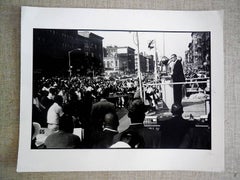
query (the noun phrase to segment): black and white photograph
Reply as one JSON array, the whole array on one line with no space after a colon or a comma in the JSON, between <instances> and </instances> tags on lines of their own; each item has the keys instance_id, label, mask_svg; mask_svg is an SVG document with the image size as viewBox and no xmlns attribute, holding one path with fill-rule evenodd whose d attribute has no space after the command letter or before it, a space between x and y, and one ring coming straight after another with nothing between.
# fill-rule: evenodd
<instances>
[{"instance_id":1,"label":"black and white photograph","mask_svg":"<svg viewBox=\"0 0 240 180\"><path fill-rule=\"evenodd\" d=\"M124 31L116 30L112 31L65 29L33 29L33 88L32 121L32 149L61 149L76 148L80 149L103 148L158 148L211 149L211 71L211 32L164 32L154 31L150 32L138 31Z\"/></svg>"},{"instance_id":2,"label":"black and white photograph","mask_svg":"<svg viewBox=\"0 0 240 180\"><path fill-rule=\"evenodd\" d=\"M224 170L224 79L223 30L222 23L224 14L220 11L175 11L111 9L59 8L52 8L22 7L21 22L21 78L18 163L17 172L66 171L121 171L166 170L219 171Z\"/></svg>"}]
</instances>

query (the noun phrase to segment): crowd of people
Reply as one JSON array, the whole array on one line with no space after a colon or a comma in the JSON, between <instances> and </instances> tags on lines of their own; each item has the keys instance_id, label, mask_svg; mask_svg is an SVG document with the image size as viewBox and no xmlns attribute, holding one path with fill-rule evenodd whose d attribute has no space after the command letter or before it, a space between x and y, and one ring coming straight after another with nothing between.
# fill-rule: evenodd
<instances>
[{"instance_id":1,"label":"crowd of people","mask_svg":"<svg viewBox=\"0 0 240 180\"><path fill-rule=\"evenodd\" d=\"M50 116L52 114L47 115L50 107L53 103L55 98L55 108L60 107L67 113L73 116L77 127L83 125L89 118L91 109L93 103L98 102L103 94L107 94L107 99L114 104L115 108L124 108L128 107L129 103L133 99L134 95L138 88L138 81L133 79L117 80L110 80L103 77L93 78L87 77L75 76L70 78L66 77L54 77L48 78L42 77L35 81L33 85L33 117L34 121L39 123L42 127L46 127L50 124L47 121L47 116ZM161 100L161 94L159 89L155 86L145 86L145 95L146 103L151 107L150 110L156 110L157 105ZM54 110L52 106L50 112Z\"/></svg>"},{"instance_id":2,"label":"crowd of people","mask_svg":"<svg viewBox=\"0 0 240 180\"><path fill-rule=\"evenodd\" d=\"M63 113L58 119L57 124L52 128L52 132L46 139L44 143L40 148L60 149L75 148L92 148L96 149L115 148L192 148L207 149L211 148L211 144L210 129L199 129L195 130L193 122L190 122L182 118L183 107L173 103L171 110L173 116L169 120L162 122L159 130L150 129L144 126L145 113L149 108L143 103L142 99L138 98L133 99L128 108L128 116L130 119L131 124L127 129L120 133L118 132L119 120L114 104L108 101L103 96L100 101L96 103L94 103L92 108L88 126L85 127L85 132L84 139L82 139L73 133L74 126L75 128L73 117L66 113ZM39 131L40 125L36 126L37 123L34 122L32 148L39 148L35 144L37 131ZM210 115L209 120L210 122Z\"/></svg>"},{"instance_id":3,"label":"crowd of people","mask_svg":"<svg viewBox=\"0 0 240 180\"><path fill-rule=\"evenodd\" d=\"M33 119L41 125L41 126L45 127L50 123L47 123L48 112L50 107L56 100L55 105L57 108L57 103L65 113L69 114L74 117L77 126L83 125L89 118L92 106L92 104L99 101L101 97L107 95L108 100L113 103L116 108L126 107L129 100L133 97L133 93L135 92L137 87L135 81L128 79L124 81L108 80L101 77L97 78L75 76L70 78L61 77L57 77L47 78L43 77L35 81L33 87Z\"/></svg>"},{"instance_id":4,"label":"crowd of people","mask_svg":"<svg viewBox=\"0 0 240 180\"><path fill-rule=\"evenodd\" d=\"M174 85L174 103L172 107L172 119L162 124L160 130L152 130L144 127L144 121L146 112L150 110L156 110L158 102L161 101L161 96L160 89L155 86L149 85L145 87L145 104L139 94L138 81L130 78L122 80L118 79L107 79L103 77L85 77L81 76L63 77L58 76L49 78L42 77L34 80L33 87L33 103L32 114L33 128L32 148L40 148L36 146L36 122L40 127L49 129L51 132L41 148L179 148L198 148L203 146L198 144L193 146L190 142L195 131L190 131L194 126L182 118L183 108L181 103L182 99L182 85ZM173 54L172 57L172 68L171 75L174 82L184 82L185 80L180 58ZM118 108L126 108L131 122L130 126L125 131L118 133L119 119L117 112ZM73 134L73 128L80 128L84 129L84 139ZM209 138L203 148L209 148L211 143ZM209 135L209 131L205 134Z\"/></svg>"},{"instance_id":5,"label":"crowd of people","mask_svg":"<svg viewBox=\"0 0 240 180\"><path fill-rule=\"evenodd\" d=\"M97 78L75 76L70 78L60 77L55 77L47 78L43 77L35 81L33 87L33 101L32 116L33 122L38 123L43 128L47 128L54 132L65 131L63 126L61 126L62 119L73 122L73 128L80 128L84 129L84 142L81 143L82 147L91 148L93 145L93 137L98 131L102 130L105 113L111 112L117 120L116 108L126 108L133 97L133 95L137 88L136 84L133 80L129 79L119 81L106 79L101 77ZM106 105L108 108L104 110ZM51 147L46 144L46 147ZM101 107L103 103L104 108Z\"/></svg>"},{"instance_id":6,"label":"crowd of people","mask_svg":"<svg viewBox=\"0 0 240 180\"><path fill-rule=\"evenodd\" d=\"M194 144L191 142L198 142L203 138L195 135L195 131L190 130L194 128L193 124L182 118L183 108L181 105L175 104L172 107L173 118L161 124L160 130L156 130L150 129L144 126L145 113L149 108L142 100L139 96L134 96L128 105L127 109L131 124L127 129L120 133L118 132L119 120L117 113L115 104L107 100L109 96L109 91L104 91L99 97L99 101L92 101L89 99L88 103L92 105L89 106L88 117L85 115L85 122L78 119L83 113L88 114L82 110L83 106L82 102L75 99L69 99L67 103L64 106L64 98L58 92L56 88L50 88L48 94L42 97L38 105L42 108L42 118L46 117L46 127L52 131L45 141L40 147L36 146L36 131L39 131L39 124L38 128L34 128L38 124L34 118L37 116L33 114L33 133L32 148L47 148L54 149L59 148L63 149L70 148L139 148L210 148L211 142L208 135L211 133L206 131L206 137L204 137L204 146L201 144ZM83 139L73 133L74 128L79 127L84 128L84 137ZM47 105L49 107L47 111L43 108ZM32 105L37 109L36 103ZM93 96L92 92L88 97ZM79 113L78 116L74 113ZM47 102L46 98L48 98L48 104Z\"/></svg>"}]
</instances>

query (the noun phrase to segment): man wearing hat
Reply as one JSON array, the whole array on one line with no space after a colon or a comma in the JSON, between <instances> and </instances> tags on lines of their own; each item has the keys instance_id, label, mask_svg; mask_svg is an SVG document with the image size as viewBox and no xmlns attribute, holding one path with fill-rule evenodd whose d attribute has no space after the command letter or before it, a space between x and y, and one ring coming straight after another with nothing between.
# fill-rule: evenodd
<instances>
[{"instance_id":1,"label":"man wearing hat","mask_svg":"<svg viewBox=\"0 0 240 180\"><path fill-rule=\"evenodd\" d=\"M144 127L143 122L145 118L145 112L147 111L147 107L146 107L141 99L136 99L134 100L133 100L129 107L128 117L130 118L131 123L128 129L121 133L115 136L115 139L120 139L122 134L124 134L128 132L133 132L135 133L143 139L143 140L142 144L139 144L138 147L149 148L160 148L160 139L161 137L160 132L153 130L147 129L149 128Z\"/></svg>"}]
</instances>

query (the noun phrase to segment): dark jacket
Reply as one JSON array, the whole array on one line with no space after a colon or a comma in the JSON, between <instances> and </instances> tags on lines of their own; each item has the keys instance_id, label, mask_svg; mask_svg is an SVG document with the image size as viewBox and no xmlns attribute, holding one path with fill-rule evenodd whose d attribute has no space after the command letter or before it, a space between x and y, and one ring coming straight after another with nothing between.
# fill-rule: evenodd
<instances>
[{"instance_id":1,"label":"dark jacket","mask_svg":"<svg viewBox=\"0 0 240 180\"><path fill-rule=\"evenodd\" d=\"M105 131L96 133L96 138L94 143L93 144L93 148L109 148L113 143L113 138L117 133L118 135L118 132L114 132L109 130L103 130Z\"/></svg>"},{"instance_id":2,"label":"dark jacket","mask_svg":"<svg viewBox=\"0 0 240 180\"><path fill-rule=\"evenodd\" d=\"M173 82L185 82L185 76L184 78L183 68L182 64L180 60L177 60L174 65L172 78L173 80Z\"/></svg>"},{"instance_id":3,"label":"dark jacket","mask_svg":"<svg viewBox=\"0 0 240 180\"><path fill-rule=\"evenodd\" d=\"M101 99L100 101L94 104L93 103L91 114L91 123L90 123L93 128L94 126L94 130L98 131L102 131L103 128L102 128L104 120L105 115L108 113L114 113L112 114L116 115L116 112L115 107L113 103L109 102L105 99Z\"/></svg>"},{"instance_id":4,"label":"dark jacket","mask_svg":"<svg viewBox=\"0 0 240 180\"><path fill-rule=\"evenodd\" d=\"M45 142L46 149L47 148L57 148L66 149L79 148L81 147L81 143L80 138L76 135L69 133L67 133L63 131L58 131L48 136Z\"/></svg>"},{"instance_id":5,"label":"dark jacket","mask_svg":"<svg viewBox=\"0 0 240 180\"><path fill-rule=\"evenodd\" d=\"M178 148L182 142L185 135L188 131L191 126L191 123L188 121L183 119L182 117L177 116L172 118L169 120L163 121L160 126L160 130L162 134L162 138L161 145L162 148Z\"/></svg>"}]
</instances>

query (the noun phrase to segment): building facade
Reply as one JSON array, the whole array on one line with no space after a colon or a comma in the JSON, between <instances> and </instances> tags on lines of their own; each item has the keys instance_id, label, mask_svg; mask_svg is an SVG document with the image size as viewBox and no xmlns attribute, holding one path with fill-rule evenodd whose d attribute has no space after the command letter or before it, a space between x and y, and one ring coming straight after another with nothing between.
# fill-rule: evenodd
<instances>
[{"instance_id":1,"label":"building facade","mask_svg":"<svg viewBox=\"0 0 240 180\"><path fill-rule=\"evenodd\" d=\"M135 72L135 61L134 57L135 53L135 49L134 49L130 47L123 47L111 46L107 46L104 50L104 65L105 71L120 73L127 74L134 74Z\"/></svg>"},{"instance_id":2,"label":"building facade","mask_svg":"<svg viewBox=\"0 0 240 180\"><path fill-rule=\"evenodd\" d=\"M154 71L154 64L153 55L148 55L146 56L147 64L147 72L149 73L153 73Z\"/></svg>"},{"instance_id":3,"label":"building facade","mask_svg":"<svg viewBox=\"0 0 240 180\"><path fill-rule=\"evenodd\" d=\"M148 55L144 53L141 53L139 54L140 58L139 56L140 60L140 69L142 73L153 73L154 71L154 66L155 68L153 55ZM138 58L137 56L139 55L136 55L135 58L135 71L138 71Z\"/></svg>"},{"instance_id":4,"label":"building facade","mask_svg":"<svg viewBox=\"0 0 240 180\"><path fill-rule=\"evenodd\" d=\"M89 32L81 32L77 30L68 30L46 29L34 29L33 34L33 70L35 74L56 75L69 75L69 69L74 74L78 74L86 76L91 76L95 74L101 74L103 71L103 51L102 42L103 38L93 33Z\"/></svg>"},{"instance_id":5,"label":"building facade","mask_svg":"<svg viewBox=\"0 0 240 180\"><path fill-rule=\"evenodd\" d=\"M196 69L202 68L203 65L207 63L210 63L210 58L211 56L210 51L211 53L210 46L210 32L193 32L191 35L192 38L192 42L188 44L188 49L185 53L185 57L187 65L188 64L192 64L192 66Z\"/></svg>"}]
</instances>

